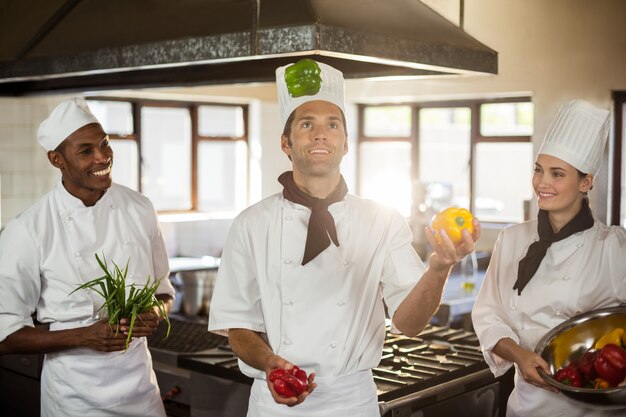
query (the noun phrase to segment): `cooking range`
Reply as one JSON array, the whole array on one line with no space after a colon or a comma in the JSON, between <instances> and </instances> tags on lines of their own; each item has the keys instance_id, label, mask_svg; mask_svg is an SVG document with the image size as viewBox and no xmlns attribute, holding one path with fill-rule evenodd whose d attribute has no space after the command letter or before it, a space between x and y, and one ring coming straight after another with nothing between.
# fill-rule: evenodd
<instances>
[{"instance_id":1,"label":"cooking range","mask_svg":"<svg viewBox=\"0 0 626 417\"><path fill-rule=\"evenodd\" d=\"M483 417L504 415L506 400L510 391L509 381L493 377L483 359L475 333L466 330L440 326L429 325L416 337L408 337L387 332L379 366L372 371L377 388L381 417L422 417L456 415L461 408L465 417ZM251 380L239 371L236 357L229 348L227 338L207 332L206 318L173 317L170 338L164 339L164 325L149 340L158 379L169 415L199 417L207 416L232 417L245 416Z\"/></svg>"}]
</instances>

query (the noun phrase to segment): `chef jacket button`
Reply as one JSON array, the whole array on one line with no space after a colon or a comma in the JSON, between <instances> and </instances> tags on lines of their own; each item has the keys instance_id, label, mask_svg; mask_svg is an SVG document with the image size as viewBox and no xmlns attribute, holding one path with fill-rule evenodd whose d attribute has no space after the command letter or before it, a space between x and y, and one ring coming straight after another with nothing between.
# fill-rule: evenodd
<instances>
[{"instance_id":1,"label":"chef jacket button","mask_svg":"<svg viewBox=\"0 0 626 417\"><path fill-rule=\"evenodd\" d=\"M286 338L286 339L283 340L283 342L285 345L289 345L293 343L292 342L291 339Z\"/></svg>"},{"instance_id":2,"label":"chef jacket button","mask_svg":"<svg viewBox=\"0 0 626 417\"><path fill-rule=\"evenodd\" d=\"M284 300L283 303L285 305L290 306L294 304L293 301L289 300Z\"/></svg>"},{"instance_id":3,"label":"chef jacket button","mask_svg":"<svg viewBox=\"0 0 626 417\"><path fill-rule=\"evenodd\" d=\"M72 221L72 217L70 216L68 216L64 219L69 222L70 221Z\"/></svg>"},{"instance_id":4,"label":"chef jacket button","mask_svg":"<svg viewBox=\"0 0 626 417\"><path fill-rule=\"evenodd\" d=\"M129 244L129 241L128 240L124 240L123 244L126 246L130 245Z\"/></svg>"},{"instance_id":5,"label":"chef jacket button","mask_svg":"<svg viewBox=\"0 0 626 417\"><path fill-rule=\"evenodd\" d=\"M344 266L346 266L350 264L350 262L348 260L344 260L343 262Z\"/></svg>"},{"instance_id":6,"label":"chef jacket button","mask_svg":"<svg viewBox=\"0 0 626 417\"><path fill-rule=\"evenodd\" d=\"M517 309L517 307L515 306L511 306L511 310L516 311Z\"/></svg>"},{"instance_id":7,"label":"chef jacket button","mask_svg":"<svg viewBox=\"0 0 626 417\"><path fill-rule=\"evenodd\" d=\"M284 264L291 264L292 262L291 260L287 259L285 261L284 259Z\"/></svg>"},{"instance_id":8,"label":"chef jacket button","mask_svg":"<svg viewBox=\"0 0 626 417\"><path fill-rule=\"evenodd\" d=\"M80 257L82 255L78 252L76 252L75 255L76 257Z\"/></svg>"},{"instance_id":9,"label":"chef jacket button","mask_svg":"<svg viewBox=\"0 0 626 417\"><path fill-rule=\"evenodd\" d=\"M337 302L337 306L342 306L346 305L346 302L342 300L342 301Z\"/></svg>"},{"instance_id":10,"label":"chef jacket button","mask_svg":"<svg viewBox=\"0 0 626 417\"><path fill-rule=\"evenodd\" d=\"M334 342L330 344L330 347L334 349L335 348L337 347L337 343Z\"/></svg>"},{"instance_id":11,"label":"chef jacket button","mask_svg":"<svg viewBox=\"0 0 626 417\"><path fill-rule=\"evenodd\" d=\"M566 276L563 277L563 280L567 281L568 279L569 281L570 277L566 275Z\"/></svg>"},{"instance_id":12,"label":"chef jacket button","mask_svg":"<svg viewBox=\"0 0 626 417\"><path fill-rule=\"evenodd\" d=\"M116 205L115 204L111 204L110 207L112 209L116 209Z\"/></svg>"},{"instance_id":13,"label":"chef jacket button","mask_svg":"<svg viewBox=\"0 0 626 417\"><path fill-rule=\"evenodd\" d=\"M285 220L289 221L292 220L292 216L289 215L285 217Z\"/></svg>"},{"instance_id":14,"label":"chef jacket button","mask_svg":"<svg viewBox=\"0 0 626 417\"><path fill-rule=\"evenodd\" d=\"M581 248L583 245L584 244L581 243L577 244L577 248Z\"/></svg>"},{"instance_id":15,"label":"chef jacket button","mask_svg":"<svg viewBox=\"0 0 626 417\"><path fill-rule=\"evenodd\" d=\"M561 312L559 310L555 310L555 314L558 316L561 316Z\"/></svg>"}]
</instances>

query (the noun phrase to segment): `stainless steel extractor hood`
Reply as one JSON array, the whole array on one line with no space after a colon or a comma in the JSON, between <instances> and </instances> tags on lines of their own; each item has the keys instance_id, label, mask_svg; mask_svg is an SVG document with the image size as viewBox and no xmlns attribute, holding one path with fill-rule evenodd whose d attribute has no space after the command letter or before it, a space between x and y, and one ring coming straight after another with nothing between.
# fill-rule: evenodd
<instances>
[{"instance_id":1,"label":"stainless steel extractor hood","mask_svg":"<svg viewBox=\"0 0 626 417\"><path fill-rule=\"evenodd\" d=\"M476 40L418 0L45 0L5 0L0 7L0 95L16 95L56 91L182 85L244 83L274 80L274 68L307 56L328 63L343 71L347 78L475 73L497 73L497 53Z\"/></svg>"}]
</instances>

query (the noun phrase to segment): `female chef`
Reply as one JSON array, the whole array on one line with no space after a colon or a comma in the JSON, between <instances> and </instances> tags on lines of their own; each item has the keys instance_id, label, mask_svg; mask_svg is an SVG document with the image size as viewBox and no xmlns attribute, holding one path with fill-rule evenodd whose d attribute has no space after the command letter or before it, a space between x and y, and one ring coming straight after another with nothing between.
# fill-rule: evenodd
<instances>
[{"instance_id":1,"label":"female chef","mask_svg":"<svg viewBox=\"0 0 626 417\"><path fill-rule=\"evenodd\" d=\"M103 299L89 290L73 292L83 282L103 275L93 254L104 254L107 259L122 265L129 260L126 282L144 285L148 276L155 278L167 276L169 270L167 256L152 204L137 192L113 183L111 177L113 154L107 135L82 99L72 99L60 103L38 129L38 141L46 151L51 164L60 170L62 177L57 186L19 216L8 223L0 238L0 354L16 352L46 353L41 379L41 417L105 417L166 416L158 388L146 339L158 324L159 314L142 313L135 323L134 339L124 352L127 327L122 321L120 329L113 328L100 316ZM157 289L157 296L169 305L175 292L167 277ZM50 328L33 326L32 313Z\"/></svg>"},{"instance_id":2,"label":"female chef","mask_svg":"<svg viewBox=\"0 0 626 417\"><path fill-rule=\"evenodd\" d=\"M503 230L496 243L486 277L472 312L473 323L488 364L495 375L500 376L515 364L515 387L508 401L507 416L574 416L605 415L597 410L587 410L573 403L543 381L538 372L539 367L550 373L548 365L534 350L537 343L549 330L573 316L596 309L617 305L626 301L626 231L620 227L609 227L593 217L587 198L588 191L592 189L594 176L600 166L609 130L609 112L582 101L571 101L562 106L552 123L536 159L532 184L539 206L538 218Z\"/></svg>"}]
</instances>

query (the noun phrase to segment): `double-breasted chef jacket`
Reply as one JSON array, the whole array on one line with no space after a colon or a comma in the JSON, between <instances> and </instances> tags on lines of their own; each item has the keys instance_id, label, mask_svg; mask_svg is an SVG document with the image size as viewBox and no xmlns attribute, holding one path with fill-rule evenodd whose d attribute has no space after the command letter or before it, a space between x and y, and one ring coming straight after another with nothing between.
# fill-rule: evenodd
<instances>
[{"instance_id":1,"label":"double-breasted chef jacket","mask_svg":"<svg viewBox=\"0 0 626 417\"><path fill-rule=\"evenodd\" d=\"M494 354L492 350L499 340L507 337L532 352L539 341L547 332L568 319L579 314L606 307L613 306L626 302L626 231L619 226L608 227L596 219L592 228L574 234L563 240L552 243L534 276L519 295L517 291L512 289L517 278L518 263L525 255L530 244L538 240L537 219L503 229L497 240L484 282L481 288L472 313L473 324L483 350L486 361L496 377L503 374L514 364ZM556 394L525 382L516 369L515 387L508 401L507 416L525 416L532 417L625 415L626 410L609 412L587 409L560 394Z\"/></svg>"},{"instance_id":2,"label":"double-breasted chef jacket","mask_svg":"<svg viewBox=\"0 0 626 417\"><path fill-rule=\"evenodd\" d=\"M147 198L123 186L113 184L93 207L86 207L59 182L58 186L8 224L0 236L0 341L24 326L34 326L30 315L36 311L38 322L50 324L50 331L87 326L100 319L106 312L100 309L104 300L92 290L82 290L72 293L81 284L103 275L94 254L104 255L112 268L111 260L122 267L129 261L127 284L145 285L148 277L162 279L156 293L174 295L174 290L168 278L169 269L166 251L153 207ZM46 355L41 379L42 417L103 416L165 416L164 411L145 338L135 338L126 351L105 353L85 348L70 349Z\"/></svg>"},{"instance_id":3,"label":"double-breasted chef jacket","mask_svg":"<svg viewBox=\"0 0 626 417\"><path fill-rule=\"evenodd\" d=\"M330 205L329 210L334 219L340 246L331 245L306 265L301 265L310 214L309 208L286 200L282 194L276 194L247 209L235 219L225 245L210 307L209 330L223 333L231 328L243 328L262 333L275 353L310 373L315 371L318 388L302 403L292 408L275 404L266 385L264 373L239 361L242 371L255 379L251 395L249 416L264 415L309 415L324 416L339 407L352 416L378 416L375 386L371 377L371 369L379 363L385 334L384 297L390 317L422 276L426 268L412 247L412 234L405 220L397 213L373 202L347 194L344 200ZM360 383L360 392L350 394L345 386Z\"/></svg>"}]
</instances>

